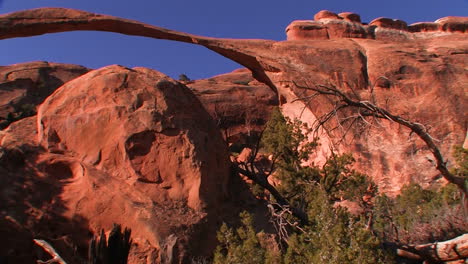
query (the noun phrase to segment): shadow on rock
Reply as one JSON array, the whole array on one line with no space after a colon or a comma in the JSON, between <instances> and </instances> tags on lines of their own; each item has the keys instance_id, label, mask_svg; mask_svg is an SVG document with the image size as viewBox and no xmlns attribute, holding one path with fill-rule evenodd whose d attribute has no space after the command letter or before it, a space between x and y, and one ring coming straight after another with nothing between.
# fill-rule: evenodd
<instances>
[{"instance_id":1,"label":"shadow on rock","mask_svg":"<svg viewBox=\"0 0 468 264\"><path fill-rule=\"evenodd\" d=\"M66 209L61 197L63 187L72 175L70 170L65 164L40 162L41 155L46 151L40 147L25 144L11 149L1 149L0 166L0 202L1 206L0 217L0 232L4 239L0 240L0 256L3 263L34 263L38 260L47 260L51 257L35 244L32 239L44 239L50 243L68 263L80 263L86 254L88 240L93 235L89 232L87 220L79 216L69 219L63 216Z\"/></svg>"}]
</instances>

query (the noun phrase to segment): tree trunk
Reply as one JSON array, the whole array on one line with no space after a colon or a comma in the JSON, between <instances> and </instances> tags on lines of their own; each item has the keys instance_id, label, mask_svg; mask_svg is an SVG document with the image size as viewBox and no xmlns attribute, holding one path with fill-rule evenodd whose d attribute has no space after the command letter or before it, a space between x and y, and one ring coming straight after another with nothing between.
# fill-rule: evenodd
<instances>
[{"instance_id":1,"label":"tree trunk","mask_svg":"<svg viewBox=\"0 0 468 264\"><path fill-rule=\"evenodd\" d=\"M398 256L410 259L422 260L426 260L430 263L435 263L446 262L458 260L466 260L468 257L468 234L465 234L450 240L439 242L417 245L396 245L396 252Z\"/></svg>"}]
</instances>

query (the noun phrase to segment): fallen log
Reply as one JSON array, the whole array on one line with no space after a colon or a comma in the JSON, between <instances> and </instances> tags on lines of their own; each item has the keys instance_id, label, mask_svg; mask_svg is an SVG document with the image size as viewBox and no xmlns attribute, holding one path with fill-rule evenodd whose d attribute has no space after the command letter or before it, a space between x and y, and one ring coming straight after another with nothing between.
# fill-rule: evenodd
<instances>
[{"instance_id":1,"label":"fallen log","mask_svg":"<svg viewBox=\"0 0 468 264\"><path fill-rule=\"evenodd\" d=\"M39 246L43 248L46 252L52 256L52 259L51 259L47 261L42 261L38 260L37 263L50 263L67 264L61 257L57 252L49 243L44 240L36 239L34 239L34 242Z\"/></svg>"},{"instance_id":2,"label":"fallen log","mask_svg":"<svg viewBox=\"0 0 468 264\"><path fill-rule=\"evenodd\" d=\"M430 243L418 245L402 245L394 244L390 246L396 249L396 254L401 257L409 259L420 260L425 260L430 262L428 263L434 263L447 262L461 260L466 260L468 257L468 234L464 234L462 235L447 241Z\"/></svg>"}]
</instances>

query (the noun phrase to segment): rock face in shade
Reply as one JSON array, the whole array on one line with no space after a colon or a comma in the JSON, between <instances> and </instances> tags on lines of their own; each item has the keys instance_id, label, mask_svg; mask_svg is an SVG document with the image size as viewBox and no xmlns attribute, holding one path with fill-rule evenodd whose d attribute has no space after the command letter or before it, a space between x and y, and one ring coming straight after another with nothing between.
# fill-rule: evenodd
<instances>
[{"instance_id":1,"label":"rock face in shade","mask_svg":"<svg viewBox=\"0 0 468 264\"><path fill-rule=\"evenodd\" d=\"M274 107L278 105L278 98L276 93L268 86L255 80L248 69L240 69L229 73L216 76L206 79L193 81L187 85L200 100L211 115L222 131L223 135L228 138L228 143L243 144L259 134L268 120L271 112Z\"/></svg>"},{"instance_id":2,"label":"rock face in shade","mask_svg":"<svg viewBox=\"0 0 468 264\"><path fill-rule=\"evenodd\" d=\"M74 30L96 30L180 41L204 46L248 68L257 80L264 83L277 93L283 114L311 124L319 117L333 110L332 98L312 97L311 91L295 86L334 85L343 92L356 95L363 100L372 101L394 113L425 125L437 142L450 167L453 163L450 153L455 144L463 145L466 135L466 111L468 104L466 89L468 78L466 73L467 49L467 18L443 18L432 23L409 25L407 30L376 25L367 25L342 19L325 18L318 21L306 21L298 23L298 29L290 28L287 32L288 39L294 41L280 41L210 38L178 32L124 19L67 9L36 9L0 16L0 39ZM331 129L333 124L321 131L321 144L317 154L312 158L319 163L327 155L331 145L339 152L352 152L357 161L356 169L369 174L377 182L380 191L393 195L397 194L403 185L413 182L426 186L439 182L441 176L433 166L431 154L420 140L406 129L390 122L381 121L362 131L358 125L350 129L342 142L344 131ZM146 172L151 170L147 159L140 159L138 153L152 152L154 148L140 148L131 142L154 142L152 133L139 134L128 141L113 141L108 134L88 134L102 138L104 142L99 142L84 138L98 145L86 146L73 138L64 128L70 125L79 131L86 128L86 124L59 122L47 118L53 116L60 117L60 108L50 99L47 104L54 106L50 111L44 106L40 119L45 125L38 131L44 146L58 155L69 153L82 164L95 164L95 173L102 173L103 178L144 185L144 183L162 187L157 176L150 177ZM119 114L96 108L95 112L103 111L103 115L94 115L103 122ZM124 160L130 174L111 166L117 160ZM170 202L173 196L169 189L153 195L160 197L167 197ZM69 104L81 106L82 100L92 106L91 98L84 97ZM112 131L113 126L120 127L128 122L103 126L105 131ZM135 130L127 130L132 135L139 132L140 125L135 124ZM77 121L81 120L78 109L72 116ZM195 199L190 208L199 208L200 203ZM190 191L182 196L190 197L191 188L175 187ZM64 166L60 165L49 170L62 171ZM3 135L4 141L10 138L13 143L16 137ZM165 241L167 246L174 239L169 235ZM126 186L108 184L95 186ZM118 106L120 98L111 104ZM119 152L111 155L111 149ZM137 112L139 103L134 103ZM161 131L158 127L149 130ZM99 155L98 146L103 146Z\"/></svg>"},{"instance_id":3,"label":"rock face in shade","mask_svg":"<svg viewBox=\"0 0 468 264\"><path fill-rule=\"evenodd\" d=\"M88 72L90 69L77 65L55 63L41 62L33 62L23 63L7 66L0 66L0 127L6 125L6 120L9 114L16 117L25 111L31 110L34 111L36 106L44 101L44 99L59 87L65 83Z\"/></svg>"},{"instance_id":4,"label":"rock face in shade","mask_svg":"<svg viewBox=\"0 0 468 264\"><path fill-rule=\"evenodd\" d=\"M189 253L203 254L212 249L215 238L217 208L223 197L229 170L229 164L226 146L212 119L189 89L183 85L156 71L144 68L129 69L119 66L109 66L89 73L68 83L57 90L40 106L37 117L32 117L13 124L0 136L2 147L6 149L27 149L19 152L34 151L34 155L25 156L24 170L37 169L24 176L49 182L55 187L53 202L45 201L40 213L54 215L51 220L64 219L78 219L84 225L72 241L84 241L89 238L86 228L97 233L101 229L109 230L115 222L130 227L135 244L130 257L130 263L154 263L170 259L175 263L184 262ZM40 144L26 146L15 138L16 126L35 130L36 126L27 125L34 119L37 126L37 140ZM10 195L6 214L19 215L30 222L39 221L26 210L18 212ZM10 170L3 180L12 181L17 174ZM2 184L3 191L19 191ZM58 226L55 234L67 231ZM60 203L61 207L54 208L53 203ZM32 184L30 188L41 188ZM190 241L201 241L195 245Z\"/></svg>"},{"instance_id":5,"label":"rock face in shade","mask_svg":"<svg viewBox=\"0 0 468 264\"><path fill-rule=\"evenodd\" d=\"M361 20L360 15L352 12L341 12L343 13L339 13L338 16L343 19L352 22L361 23Z\"/></svg>"},{"instance_id":6,"label":"rock face in shade","mask_svg":"<svg viewBox=\"0 0 468 264\"><path fill-rule=\"evenodd\" d=\"M437 21L434 22L439 24L441 29L448 32L465 32L465 34L468 30L468 17L464 17L448 16L449 17L445 17L435 20Z\"/></svg>"}]
</instances>

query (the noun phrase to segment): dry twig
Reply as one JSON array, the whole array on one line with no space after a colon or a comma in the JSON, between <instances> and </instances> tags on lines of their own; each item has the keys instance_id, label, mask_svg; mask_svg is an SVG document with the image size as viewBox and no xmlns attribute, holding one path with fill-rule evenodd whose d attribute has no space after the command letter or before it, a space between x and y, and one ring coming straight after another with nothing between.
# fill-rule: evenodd
<instances>
[{"instance_id":1,"label":"dry twig","mask_svg":"<svg viewBox=\"0 0 468 264\"><path fill-rule=\"evenodd\" d=\"M336 111L340 111L347 108L356 108L359 116L363 121L367 117L372 117L378 119L384 119L395 122L408 128L423 140L432 153L436 161L436 168L448 182L455 184L463 194L465 203L465 207L468 206L466 202L468 198L468 192L464 178L453 175L448 169L445 161L439 149L436 144L434 138L429 133L425 126L419 123L411 121L400 116L392 114L387 110L378 106L370 101L360 100L359 98L355 99L352 98L332 85L328 86L322 85L308 86L298 85L297 83L293 82L295 86L301 89L314 91L316 95L331 96L335 98L340 102L339 106L332 111L334 116ZM321 120L318 125L322 126L330 120L329 114L326 114L324 119L319 119Z\"/></svg>"},{"instance_id":2,"label":"dry twig","mask_svg":"<svg viewBox=\"0 0 468 264\"><path fill-rule=\"evenodd\" d=\"M38 260L37 263L46 264L56 263L61 264L67 264L65 261L49 243L44 240L36 239L34 239L34 243L43 248L46 252L52 256L52 259L45 261Z\"/></svg>"}]
</instances>

